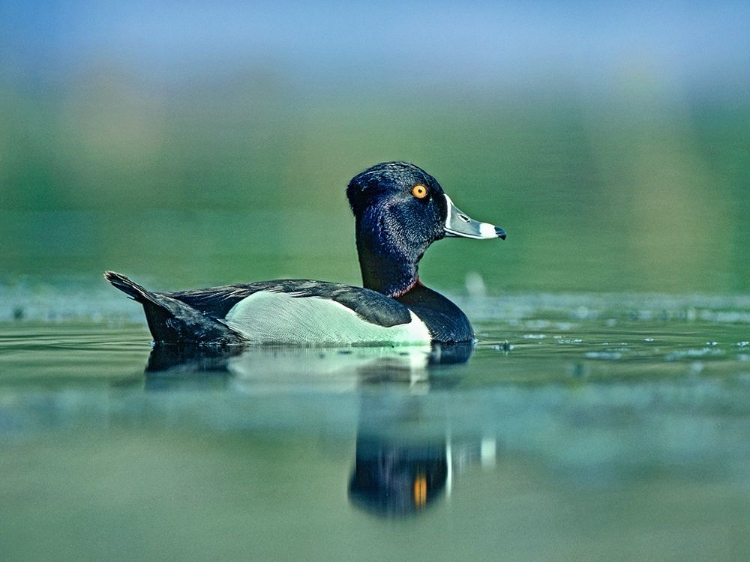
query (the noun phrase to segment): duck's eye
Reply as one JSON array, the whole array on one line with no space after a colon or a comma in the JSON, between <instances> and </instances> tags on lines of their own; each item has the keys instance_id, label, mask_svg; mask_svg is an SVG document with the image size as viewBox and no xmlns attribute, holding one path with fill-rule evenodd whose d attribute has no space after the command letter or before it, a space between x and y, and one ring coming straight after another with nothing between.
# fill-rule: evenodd
<instances>
[{"instance_id":1,"label":"duck's eye","mask_svg":"<svg viewBox=\"0 0 750 562\"><path fill-rule=\"evenodd\" d=\"M413 196L419 199L423 199L428 195L428 191L426 187L422 185L417 185L412 188L411 192Z\"/></svg>"}]
</instances>

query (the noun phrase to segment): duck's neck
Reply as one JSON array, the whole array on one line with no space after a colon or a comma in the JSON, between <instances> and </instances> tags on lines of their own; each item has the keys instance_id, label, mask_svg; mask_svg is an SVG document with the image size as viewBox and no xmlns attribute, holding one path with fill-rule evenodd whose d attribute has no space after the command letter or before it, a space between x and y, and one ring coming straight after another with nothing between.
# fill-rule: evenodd
<instances>
[{"instance_id":1,"label":"duck's neck","mask_svg":"<svg viewBox=\"0 0 750 562\"><path fill-rule=\"evenodd\" d=\"M402 296L419 283L418 264L421 254L417 256L411 254L388 240L378 238L377 233L370 232L364 233L357 227L357 246L362 277L364 287L381 293L394 298Z\"/></svg>"}]
</instances>

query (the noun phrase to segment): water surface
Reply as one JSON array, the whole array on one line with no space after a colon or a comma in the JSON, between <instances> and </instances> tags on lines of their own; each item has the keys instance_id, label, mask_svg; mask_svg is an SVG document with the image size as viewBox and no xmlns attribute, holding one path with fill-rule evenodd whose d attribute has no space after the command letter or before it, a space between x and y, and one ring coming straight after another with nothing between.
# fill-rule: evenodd
<instances>
[{"instance_id":1,"label":"water surface","mask_svg":"<svg viewBox=\"0 0 750 562\"><path fill-rule=\"evenodd\" d=\"M154 355L137 306L124 299L102 297L97 312L69 297L66 317L45 320L42 305L24 319L0 323L0 502L3 560L266 559L345 560L353 559L520 560L743 560L749 557L750 479L750 306L739 296L594 295L512 295L458 299L475 323L480 340L467 362L441 361L428 349L252 349L230 356Z\"/></svg>"}]
</instances>

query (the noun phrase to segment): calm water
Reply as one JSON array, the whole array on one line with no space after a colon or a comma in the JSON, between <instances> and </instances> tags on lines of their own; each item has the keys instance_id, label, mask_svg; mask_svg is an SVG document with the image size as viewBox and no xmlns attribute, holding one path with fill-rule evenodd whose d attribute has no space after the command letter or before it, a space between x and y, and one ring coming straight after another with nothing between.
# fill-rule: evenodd
<instances>
[{"instance_id":1,"label":"calm water","mask_svg":"<svg viewBox=\"0 0 750 562\"><path fill-rule=\"evenodd\" d=\"M638 295L515 295L461 299L481 338L469 360L428 349L254 349L227 358L154 355L138 307L117 295L95 292L95 307L71 293L59 299L56 316L46 306L61 295L41 294L21 319L0 322L0 532L3 560L246 560L251 559L362 560L748 560L750 549L750 300L742 297Z\"/></svg>"}]
</instances>

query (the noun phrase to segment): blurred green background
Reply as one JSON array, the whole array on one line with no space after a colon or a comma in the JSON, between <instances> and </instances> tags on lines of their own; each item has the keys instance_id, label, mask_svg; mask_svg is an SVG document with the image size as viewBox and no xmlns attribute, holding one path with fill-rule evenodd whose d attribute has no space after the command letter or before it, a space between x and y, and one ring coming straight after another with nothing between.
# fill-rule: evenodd
<instances>
[{"instance_id":1,"label":"blurred green background","mask_svg":"<svg viewBox=\"0 0 750 562\"><path fill-rule=\"evenodd\" d=\"M509 234L506 243L448 240L435 245L423 261L422 278L433 286L457 293L465 291L466 273L479 273L489 294L534 291L612 291L740 293L750 290L750 7L740 2L676 2L606 6L578 0L559 3L356 3L228 2L218 6L196 2L4 2L0 7L0 283L53 283L71 279L99 285L103 269L115 269L163 289L291 276L359 283L351 217L343 192L350 177L374 163L394 159L410 160L435 175L459 207L475 218L503 225Z\"/></svg>"}]
</instances>

